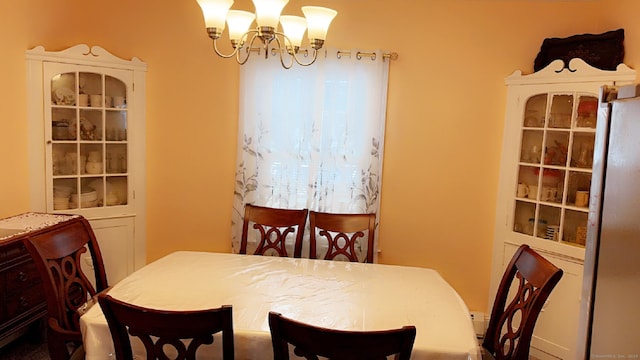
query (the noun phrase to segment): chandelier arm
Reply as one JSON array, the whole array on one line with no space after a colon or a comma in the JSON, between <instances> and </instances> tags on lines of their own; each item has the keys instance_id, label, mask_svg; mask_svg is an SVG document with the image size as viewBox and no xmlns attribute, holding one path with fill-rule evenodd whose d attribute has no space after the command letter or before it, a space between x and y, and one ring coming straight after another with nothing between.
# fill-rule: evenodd
<instances>
[{"instance_id":1,"label":"chandelier arm","mask_svg":"<svg viewBox=\"0 0 640 360\"><path fill-rule=\"evenodd\" d=\"M315 63L315 62L317 58L318 52L319 51L314 48L313 49L313 57L309 63L304 63L300 62L297 56L294 56L295 59L298 64L302 66L309 66ZM307 53L308 55L308 50Z\"/></svg>"},{"instance_id":2,"label":"chandelier arm","mask_svg":"<svg viewBox=\"0 0 640 360\"><path fill-rule=\"evenodd\" d=\"M301 62L298 57L299 53L297 48L294 48L293 44L289 38L286 34L280 32L276 32L277 35L282 35L285 46L283 49L280 42L276 36L276 38L278 41L278 46L280 49L280 53L282 66L286 68L286 69L290 69L293 65L293 61L302 66L309 66L316 62L318 51L314 46L313 49L313 57L310 62L306 63ZM288 67L283 63L282 56L282 52L287 52L292 58L292 62ZM309 55L309 51L306 51L305 56ZM288 48L286 45L287 41L290 45Z\"/></svg>"},{"instance_id":3,"label":"chandelier arm","mask_svg":"<svg viewBox=\"0 0 640 360\"><path fill-rule=\"evenodd\" d=\"M246 64L251 54L252 48L253 50L253 45L255 41L258 36L258 33L254 31L250 31L245 34L247 37L249 33L254 33L250 41L249 40L249 44L245 49L246 53L246 57L243 58L245 59L241 59L240 52L238 52L236 59L239 64L242 65Z\"/></svg>"},{"instance_id":4,"label":"chandelier arm","mask_svg":"<svg viewBox=\"0 0 640 360\"><path fill-rule=\"evenodd\" d=\"M278 36L274 36L277 43L278 49L278 53L281 64L285 69L289 69L293 66L295 57L295 54L293 50L289 51L289 50L286 46L286 41L289 41L289 43L291 43L290 41L287 36L281 33L275 33L281 35L282 35L284 39L283 43L282 44ZM290 54L292 58L289 64L285 64L284 59L283 52ZM284 47L281 45L285 45Z\"/></svg>"},{"instance_id":5,"label":"chandelier arm","mask_svg":"<svg viewBox=\"0 0 640 360\"><path fill-rule=\"evenodd\" d=\"M235 54L237 54L240 47L234 48L233 52L227 55L221 52L217 47L217 39L213 39L213 46L215 51L217 55L223 58L230 58L237 55Z\"/></svg>"}]
</instances>

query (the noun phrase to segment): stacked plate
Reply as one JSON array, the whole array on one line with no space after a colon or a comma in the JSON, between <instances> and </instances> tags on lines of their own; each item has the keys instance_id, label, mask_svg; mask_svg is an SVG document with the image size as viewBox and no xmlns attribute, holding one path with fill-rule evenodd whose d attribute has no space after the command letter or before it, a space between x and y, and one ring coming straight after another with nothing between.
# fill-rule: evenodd
<instances>
[{"instance_id":1,"label":"stacked plate","mask_svg":"<svg viewBox=\"0 0 640 360\"><path fill-rule=\"evenodd\" d=\"M54 210L64 210L69 209L69 203L70 195L73 190L72 188L63 186L54 186L53 197L53 204Z\"/></svg>"},{"instance_id":2,"label":"stacked plate","mask_svg":"<svg viewBox=\"0 0 640 360\"><path fill-rule=\"evenodd\" d=\"M66 198L54 197L53 202L53 206L54 210L64 210L69 209L69 199L67 196Z\"/></svg>"},{"instance_id":3,"label":"stacked plate","mask_svg":"<svg viewBox=\"0 0 640 360\"><path fill-rule=\"evenodd\" d=\"M97 192L92 188L83 189L84 193L83 191L79 198L77 193L71 194L70 199L70 205L73 207L77 207L77 203L81 205L79 206L83 208L94 207L97 205Z\"/></svg>"}]
</instances>

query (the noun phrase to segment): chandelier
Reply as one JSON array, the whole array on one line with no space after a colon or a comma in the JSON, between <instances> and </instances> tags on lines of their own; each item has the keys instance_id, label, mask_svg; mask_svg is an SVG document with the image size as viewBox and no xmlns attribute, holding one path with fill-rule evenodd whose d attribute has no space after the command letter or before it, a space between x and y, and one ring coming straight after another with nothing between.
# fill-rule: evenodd
<instances>
[{"instance_id":1,"label":"chandelier","mask_svg":"<svg viewBox=\"0 0 640 360\"><path fill-rule=\"evenodd\" d=\"M263 47L267 59L270 52L279 56L282 66L287 69L291 68L294 62L302 66L309 66L315 62L319 51L323 46L330 23L338 13L334 10L328 8L313 6L305 6L301 8L305 17L284 15L280 16L282 10L289 0L253 0L256 12L255 14L246 11L230 10L234 0L197 0L203 12L208 35L213 41L213 46L217 55L224 58L230 58L234 57L239 64L245 64L249 58L253 50L258 49L253 44ZM233 51L228 54L222 53L218 48L217 42L225 28L225 21L229 29L229 37ZM300 48L306 30L308 41L312 51ZM256 28L251 28L255 18L257 24ZM279 23L282 28L282 32L278 30Z\"/></svg>"}]
</instances>

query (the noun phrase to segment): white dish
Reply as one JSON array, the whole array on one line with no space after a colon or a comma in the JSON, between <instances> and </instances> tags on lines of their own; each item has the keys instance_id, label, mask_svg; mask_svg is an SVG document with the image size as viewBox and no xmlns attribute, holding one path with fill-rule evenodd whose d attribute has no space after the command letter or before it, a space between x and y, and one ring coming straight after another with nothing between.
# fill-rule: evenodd
<instances>
[{"instance_id":1,"label":"white dish","mask_svg":"<svg viewBox=\"0 0 640 360\"><path fill-rule=\"evenodd\" d=\"M71 89L64 87L53 90L52 98L53 102L57 105L75 105L75 92Z\"/></svg>"}]
</instances>

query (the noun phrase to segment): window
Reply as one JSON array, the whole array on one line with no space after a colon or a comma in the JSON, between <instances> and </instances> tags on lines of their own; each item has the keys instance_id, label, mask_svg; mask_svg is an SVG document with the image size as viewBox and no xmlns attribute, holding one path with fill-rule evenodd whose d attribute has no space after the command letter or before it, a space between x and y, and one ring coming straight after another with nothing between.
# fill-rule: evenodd
<instances>
[{"instance_id":1,"label":"window","mask_svg":"<svg viewBox=\"0 0 640 360\"><path fill-rule=\"evenodd\" d=\"M233 249L237 252L241 235L244 204L249 203L262 206L285 208L307 208L318 211L342 213L378 212L379 202L389 60L385 59L380 51L373 53L360 53L355 50L349 53L328 50L310 67L295 66L288 70L282 68L278 58L254 56L241 68L238 154L233 221ZM304 245L303 254L308 254L308 245Z\"/></svg>"}]
</instances>

